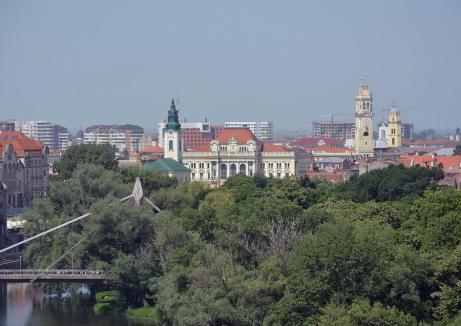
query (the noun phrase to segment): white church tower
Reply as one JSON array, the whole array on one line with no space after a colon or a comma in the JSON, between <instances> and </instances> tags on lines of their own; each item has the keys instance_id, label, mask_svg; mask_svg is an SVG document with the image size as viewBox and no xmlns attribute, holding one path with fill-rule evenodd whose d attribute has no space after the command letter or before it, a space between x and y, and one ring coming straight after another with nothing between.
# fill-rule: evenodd
<instances>
[{"instance_id":1,"label":"white church tower","mask_svg":"<svg viewBox=\"0 0 461 326\"><path fill-rule=\"evenodd\" d=\"M164 158L170 158L175 160L178 162L182 162L183 140L181 126L179 122L178 113L173 99L171 102L171 106L168 112L168 122L163 130L163 138Z\"/></svg>"}]
</instances>

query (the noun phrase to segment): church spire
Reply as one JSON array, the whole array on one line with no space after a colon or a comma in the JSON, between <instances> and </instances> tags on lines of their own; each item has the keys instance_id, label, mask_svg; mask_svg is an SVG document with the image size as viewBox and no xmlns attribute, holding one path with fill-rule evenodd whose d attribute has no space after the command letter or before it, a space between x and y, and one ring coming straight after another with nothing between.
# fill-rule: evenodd
<instances>
[{"instance_id":1,"label":"church spire","mask_svg":"<svg viewBox=\"0 0 461 326\"><path fill-rule=\"evenodd\" d=\"M170 111L169 109L168 114L168 122L166 126L164 127L168 130L180 130L181 128L181 126L179 122L178 113L174 100L173 98L171 101Z\"/></svg>"}]
</instances>

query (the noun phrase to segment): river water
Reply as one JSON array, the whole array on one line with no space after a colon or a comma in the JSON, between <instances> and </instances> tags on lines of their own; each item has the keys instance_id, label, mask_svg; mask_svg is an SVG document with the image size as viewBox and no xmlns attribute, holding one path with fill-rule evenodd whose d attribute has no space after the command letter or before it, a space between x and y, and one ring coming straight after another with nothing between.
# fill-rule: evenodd
<instances>
[{"instance_id":1,"label":"river water","mask_svg":"<svg viewBox=\"0 0 461 326\"><path fill-rule=\"evenodd\" d=\"M44 290L28 283L16 283L8 284L0 283L0 326L79 326L83 325L88 326L130 326L139 325L127 321L123 315L99 316L94 313L88 289L82 288L74 288L58 297L56 289L52 290Z\"/></svg>"}]
</instances>

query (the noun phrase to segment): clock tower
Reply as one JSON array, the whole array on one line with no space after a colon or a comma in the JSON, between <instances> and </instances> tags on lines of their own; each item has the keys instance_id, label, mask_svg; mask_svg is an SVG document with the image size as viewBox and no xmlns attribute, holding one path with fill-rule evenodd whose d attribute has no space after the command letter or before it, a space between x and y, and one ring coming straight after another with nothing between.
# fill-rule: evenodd
<instances>
[{"instance_id":1,"label":"clock tower","mask_svg":"<svg viewBox=\"0 0 461 326\"><path fill-rule=\"evenodd\" d=\"M355 100L356 105L355 108L355 149L358 153L369 154L373 154L374 143L373 134L373 121L372 123L373 111L372 104L373 100L371 92L369 90L367 85L362 84L359 89L358 93Z\"/></svg>"},{"instance_id":2,"label":"clock tower","mask_svg":"<svg viewBox=\"0 0 461 326\"><path fill-rule=\"evenodd\" d=\"M183 140L181 126L179 122L178 112L175 105L174 99L172 99L170 109L168 112L168 122L163 130L163 138L164 158L170 158L175 160L180 163L182 160Z\"/></svg>"}]
</instances>

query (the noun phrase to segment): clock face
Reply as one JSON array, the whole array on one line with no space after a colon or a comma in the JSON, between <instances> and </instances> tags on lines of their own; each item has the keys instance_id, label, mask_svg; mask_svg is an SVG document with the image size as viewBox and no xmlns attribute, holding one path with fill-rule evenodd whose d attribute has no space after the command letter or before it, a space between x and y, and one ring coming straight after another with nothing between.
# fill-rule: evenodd
<instances>
[{"instance_id":1,"label":"clock face","mask_svg":"<svg viewBox=\"0 0 461 326\"><path fill-rule=\"evenodd\" d=\"M172 128L171 130L170 128L168 131L169 134L172 134L173 132Z\"/></svg>"}]
</instances>

